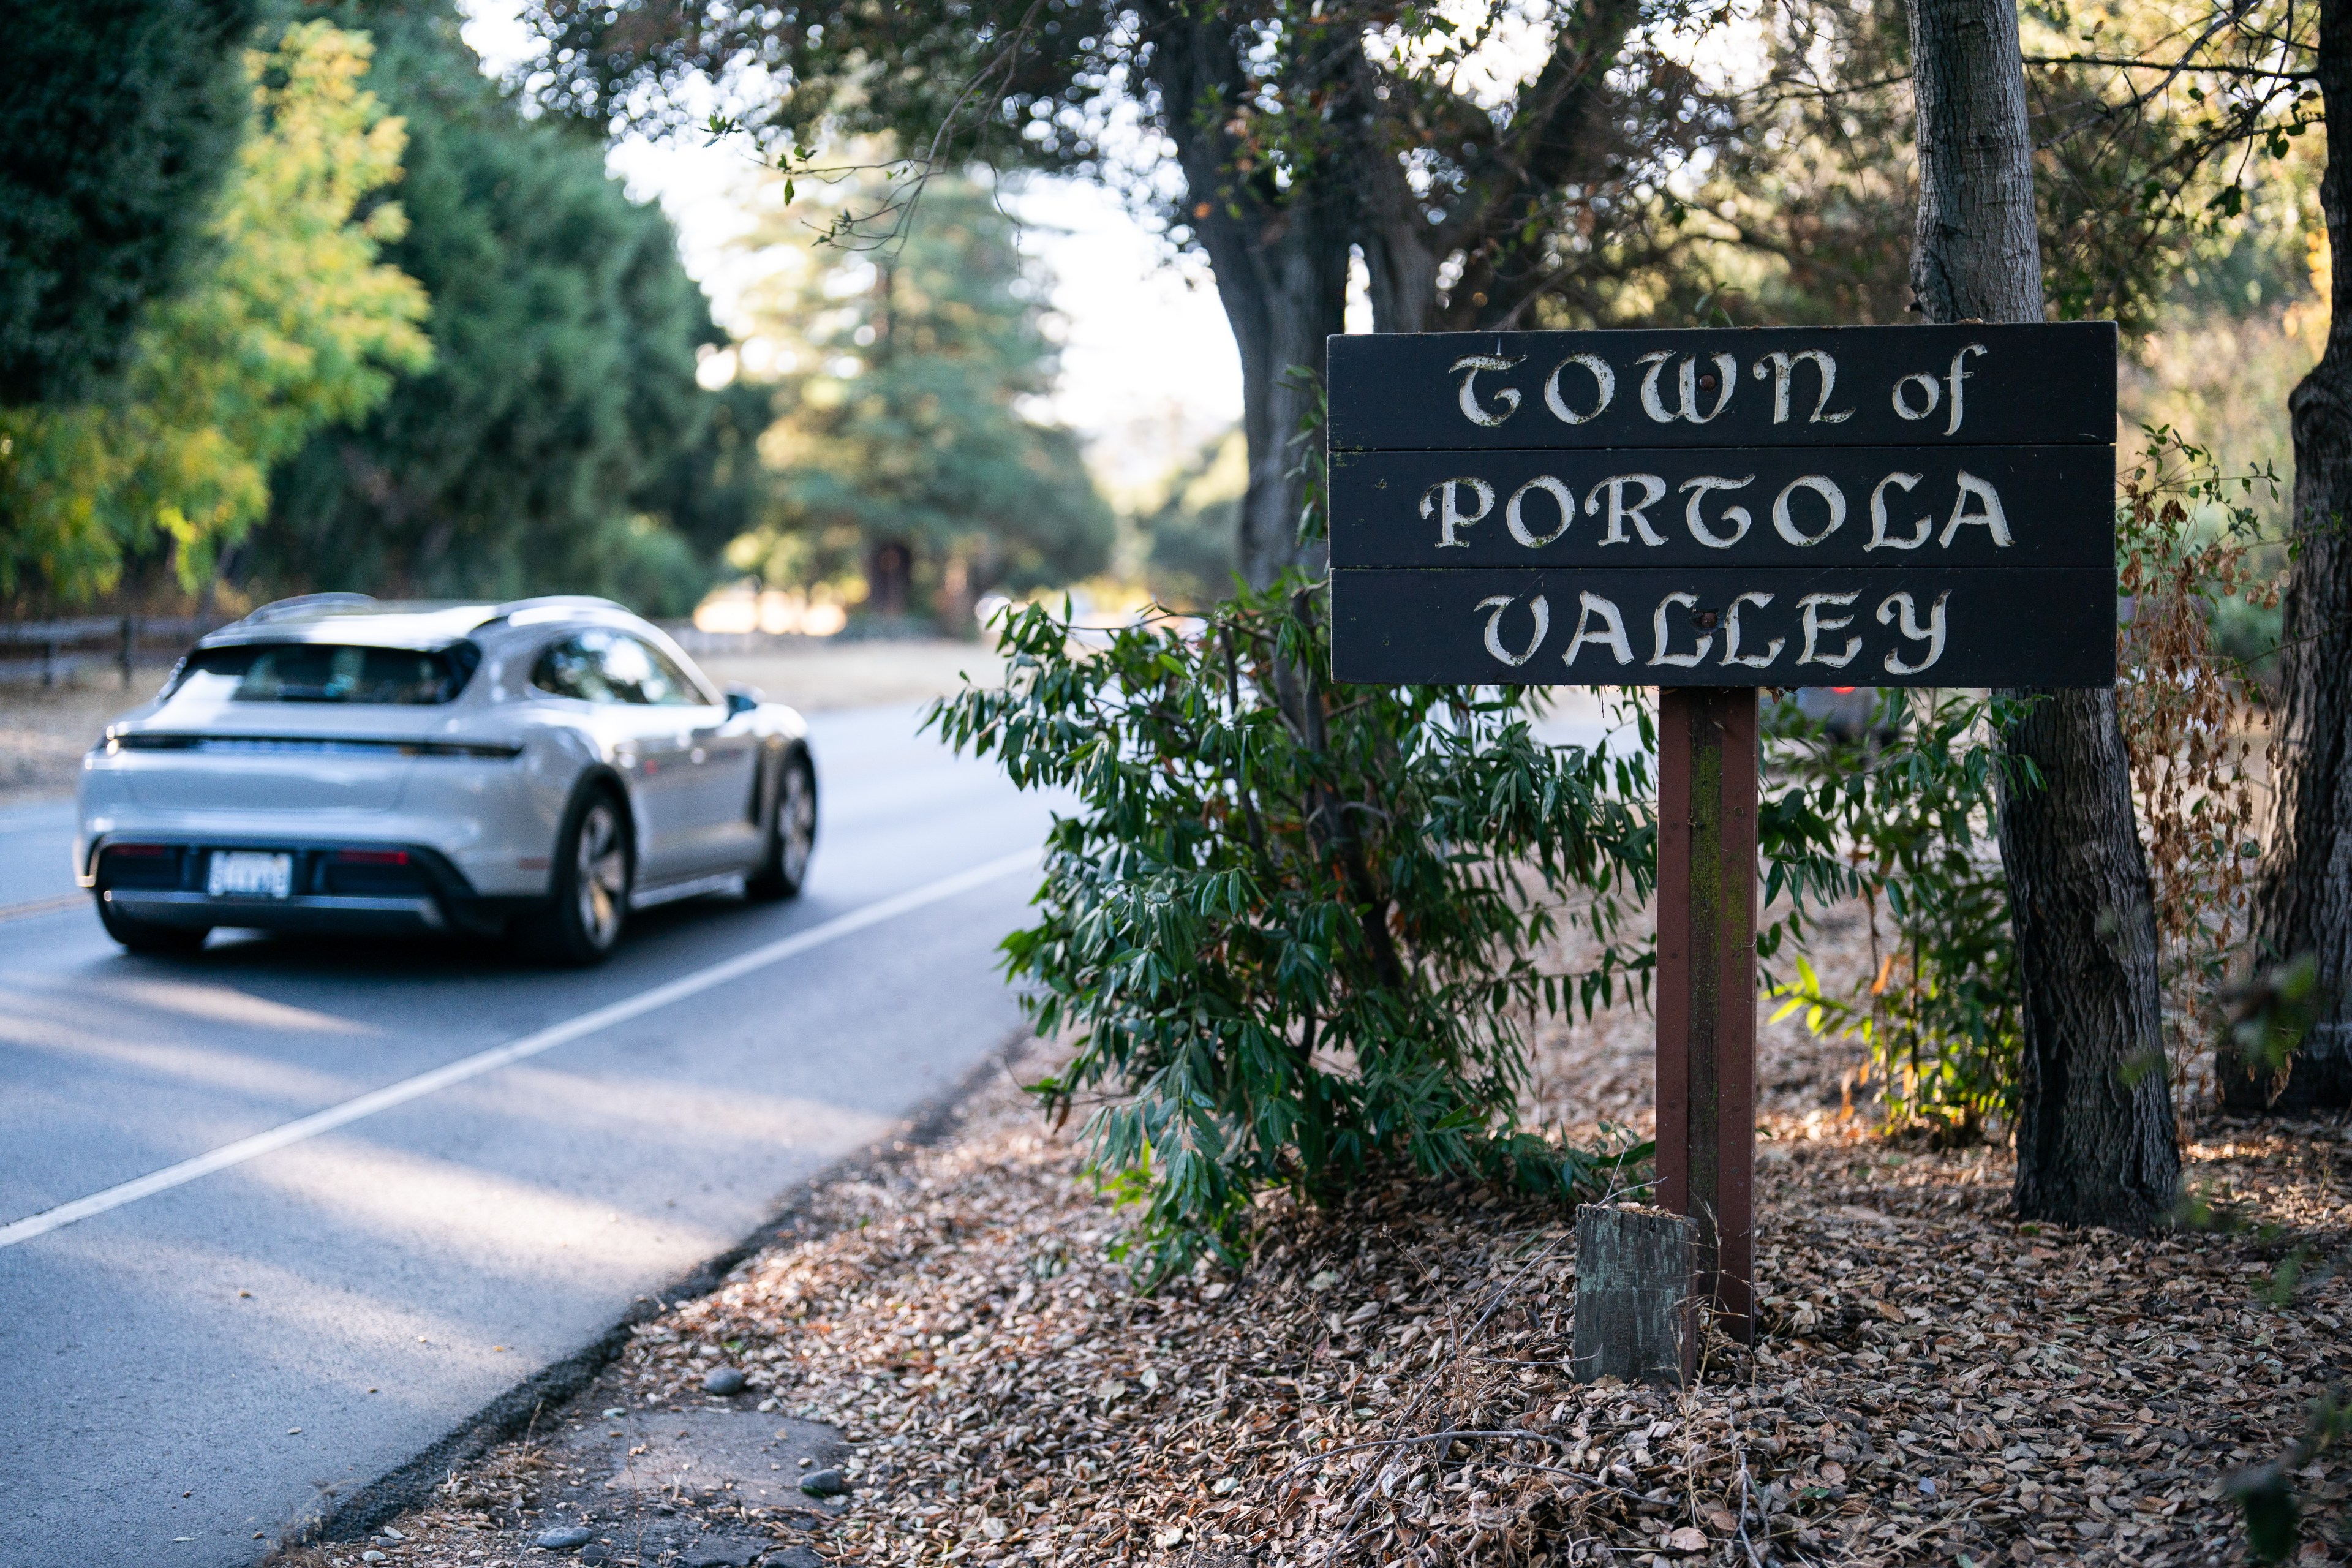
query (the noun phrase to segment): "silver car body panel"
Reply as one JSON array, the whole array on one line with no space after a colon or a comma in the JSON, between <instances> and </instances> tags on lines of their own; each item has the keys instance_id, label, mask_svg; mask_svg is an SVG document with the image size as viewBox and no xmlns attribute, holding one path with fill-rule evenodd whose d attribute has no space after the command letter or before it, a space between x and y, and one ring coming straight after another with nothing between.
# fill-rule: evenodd
<instances>
[{"instance_id":1,"label":"silver car body panel","mask_svg":"<svg viewBox=\"0 0 2352 1568\"><path fill-rule=\"evenodd\" d=\"M288 642L435 650L470 641L481 660L455 699L438 703L236 700L215 677L191 678L116 720L83 762L75 867L82 887L99 887L99 855L109 844L175 846L198 854L241 849L415 850L438 858L449 873L428 897L408 889L371 896L308 889L284 900L223 900L187 888L122 891L120 901L145 917L237 926L240 914L267 915L268 925L301 925L308 910L325 927L378 915L437 927L452 900L530 900L549 896L556 839L573 794L592 773L615 780L626 795L635 854L635 903L644 905L729 885L754 868L766 849L767 815L785 753L806 748L806 722L788 706L762 702L737 711L677 645L654 626L605 601L569 598L462 605L376 604L342 595L271 605L201 640L199 648ZM670 705L579 700L534 687L531 671L550 647L597 627L646 642L690 678L697 700Z\"/></svg>"}]
</instances>

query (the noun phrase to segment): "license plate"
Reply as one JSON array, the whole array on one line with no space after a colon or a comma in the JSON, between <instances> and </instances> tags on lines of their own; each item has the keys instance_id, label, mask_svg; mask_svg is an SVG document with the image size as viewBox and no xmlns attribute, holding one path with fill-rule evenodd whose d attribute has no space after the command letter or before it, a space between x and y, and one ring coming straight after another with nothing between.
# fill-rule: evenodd
<instances>
[{"instance_id":1,"label":"license plate","mask_svg":"<svg viewBox=\"0 0 2352 1568\"><path fill-rule=\"evenodd\" d=\"M247 897L287 898L290 891L291 854L282 853L215 851L210 857L206 890L211 897Z\"/></svg>"}]
</instances>

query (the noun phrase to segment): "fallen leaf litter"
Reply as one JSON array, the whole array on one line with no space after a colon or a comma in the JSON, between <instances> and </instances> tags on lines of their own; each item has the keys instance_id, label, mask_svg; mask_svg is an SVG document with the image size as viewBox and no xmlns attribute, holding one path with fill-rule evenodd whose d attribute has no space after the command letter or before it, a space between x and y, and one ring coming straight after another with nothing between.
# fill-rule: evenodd
<instances>
[{"instance_id":1,"label":"fallen leaf litter","mask_svg":"<svg viewBox=\"0 0 2352 1568\"><path fill-rule=\"evenodd\" d=\"M2220 1207L2279 1228L2135 1238L2021 1226L2006 1217L2010 1158L1987 1147L1942 1152L1876 1140L1840 1110L1851 1053L1790 1023L1761 1031L1758 1257L1763 1335L1753 1353L1712 1340L1703 1385L1685 1394L1568 1380L1574 1228L1565 1210L1473 1184L1386 1183L1321 1212L1276 1196L1261 1204L1262 1247L1240 1278L1207 1271L1140 1297L1107 1251L1121 1222L1083 1179L1075 1132L1053 1135L1008 1081L977 1094L953 1136L814 1188L801 1233L747 1261L714 1293L641 1324L621 1362L581 1400L644 1416L716 1402L702 1391L713 1369L740 1368L750 1387L733 1401L835 1425L851 1442L849 1509L756 1507L680 1485L658 1496L663 1511L849 1563L1261 1564L1676 1563L2200 1564L2244 1561L2226 1473L2277 1453L2320 1388L2352 1374L2347 1279L2326 1265L2352 1259L2352 1150L2340 1125L2205 1121L2185 1148L2191 1183ZM404 1515L390 1561L467 1568L518 1562L558 1484L548 1444L515 1441L450 1480L444 1505ZM1545 1034L1530 1111L1571 1136L1648 1122L1650 1022L1623 1011ZM2330 1456L2298 1478L2314 1510L2302 1562L2350 1560L2343 1459ZM614 1530L592 1552L609 1563L674 1562ZM2264 1299L2290 1247L2311 1264L2283 1304ZM284 1560L315 1566L356 1562L358 1544L300 1547Z\"/></svg>"}]
</instances>

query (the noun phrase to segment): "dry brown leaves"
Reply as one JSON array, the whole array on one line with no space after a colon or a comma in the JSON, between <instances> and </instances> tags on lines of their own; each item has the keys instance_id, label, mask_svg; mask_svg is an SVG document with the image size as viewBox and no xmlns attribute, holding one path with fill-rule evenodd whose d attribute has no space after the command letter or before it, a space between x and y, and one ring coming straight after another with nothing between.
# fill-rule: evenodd
<instances>
[{"instance_id":1,"label":"dry brown leaves","mask_svg":"<svg viewBox=\"0 0 2352 1568\"><path fill-rule=\"evenodd\" d=\"M837 1424L854 1444L855 1506L814 1538L827 1560L856 1563L1481 1564L1602 1562L2201 1563L2242 1559L2225 1473L2281 1449L2320 1386L2351 1374L2346 1281L2318 1267L2352 1247L2351 1148L2337 1127L2211 1125L2189 1152L2192 1179L2222 1208L2280 1229L2180 1234L2156 1241L2042 1230L2004 1218L2011 1165L1994 1150L1937 1153L1888 1146L1838 1113L1843 1055L1784 1026L1765 1032L1759 1211L1765 1336L1753 1354L1715 1342L1703 1387L1682 1394L1569 1381L1573 1224L1565 1211L1486 1188L1391 1182L1327 1211L1269 1199L1257 1257L1239 1279L1205 1273L1144 1298L1108 1253L1120 1220L1083 1178L1074 1137L1052 1135L1009 1084L982 1093L955 1138L821 1191L814 1237L755 1257L717 1291L644 1327L614 1374L632 1410L685 1408L715 1363L740 1365L772 1407ZM1647 1021L1630 1015L1548 1036L1539 1106L1559 1126L1644 1120ZM482 1562L533 1527L535 1486L509 1448L483 1471L467 1537L419 1520L394 1562ZM2302 1478L2340 1532L2345 1477L2334 1458ZM2282 1305L2263 1296L2294 1246L2313 1265ZM703 1505L785 1536L780 1518L712 1498ZM2346 1558L2341 1534L2305 1547L2313 1562Z\"/></svg>"}]
</instances>

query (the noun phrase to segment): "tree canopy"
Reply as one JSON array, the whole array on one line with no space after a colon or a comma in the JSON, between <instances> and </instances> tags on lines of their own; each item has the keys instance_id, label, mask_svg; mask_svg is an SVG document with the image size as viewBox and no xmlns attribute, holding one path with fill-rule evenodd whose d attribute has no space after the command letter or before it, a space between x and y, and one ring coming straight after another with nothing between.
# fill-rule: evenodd
<instances>
[{"instance_id":1,"label":"tree canopy","mask_svg":"<svg viewBox=\"0 0 2352 1568\"><path fill-rule=\"evenodd\" d=\"M1045 285L988 191L960 180L936 181L901 245L877 252L809 243L839 205L868 200L872 182L851 181L774 210L751 242L773 248L782 268L751 301L752 331L782 347L792 365L774 390L779 416L767 437L766 454L779 470L774 511L767 526L738 546L734 559L786 576L855 560L868 577L867 610L885 615L933 612L958 628L982 592L1067 582L1100 571L1108 558L1114 526L1068 430L1031 416L1051 386L1055 356L1042 322Z\"/></svg>"},{"instance_id":2,"label":"tree canopy","mask_svg":"<svg viewBox=\"0 0 2352 1568\"><path fill-rule=\"evenodd\" d=\"M632 202L604 169L603 140L559 121L529 121L480 69L447 0L347 5L347 20L373 27L380 45L372 85L406 117L410 141L403 195L409 227L387 255L431 292L436 358L429 372L404 378L364 425L320 433L280 472L269 520L245 566L265 591L314 588L491 595L561 590L606 593L661 614L688 609L709 580L709 548L749 522L742 487L710 482L717 397L696 384L698 350L720 339L658 208ZM690 510L699 548L670 525Z\"/></svg>"},{"instance_id":3,"label":"tree canopy","mask_svg":"<svg viewBox=\"0 0 2352 1568\"><path fill-rule=\"evenodd\" d=\"M149 304L121 399L74 407L18 409L0 417L0 510L11 524L0 540L0 591L13 591L29 574L68 598L109 586L127 556L168 550L184 586L207 578L217 549L238 540L268 508L269 471L324 425L360 418L389 394L395 372L421 370L431 352L419 325L428 303L416 281L378 257L404 229L403 208L383 195L399 178L404 130L360 84L371 52L367 38L318 20L286 28L273 49L248 51L241 67L254 106L253 127L205 235L213 247L209 262L185 293Z\"/></svg>"},{"instance_id":4,"label":"tree canopy","mask_svg":"<svg viewBox=\"0 0 2352 1568\"><path fill-rule=\"evenodd\" d=\"M7 50L0 53L0 406L81 401L105 391L128 365L147 304L182 287L202 263L207 216L232 164L247 119L247 88L241 55L256 16L256 0L36 0L13 9Z\"/></svg>"}]
</instances>

